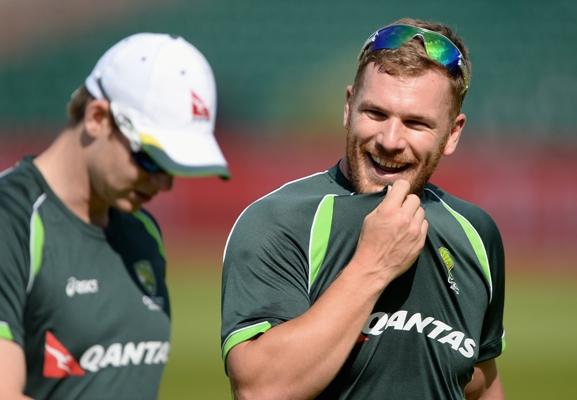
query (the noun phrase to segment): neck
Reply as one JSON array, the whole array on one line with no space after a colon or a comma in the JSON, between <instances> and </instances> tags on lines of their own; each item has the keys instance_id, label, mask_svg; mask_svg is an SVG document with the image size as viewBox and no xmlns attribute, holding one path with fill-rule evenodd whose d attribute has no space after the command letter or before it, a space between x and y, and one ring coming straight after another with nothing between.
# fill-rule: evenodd
<instances>
[{"instance_id":1,"label":"neck","mask_svg":"<svg viewBox=\"0 0 577 400\"><path fill-rule=\"evenodd\" d=\"M81 126L64 130L45 151L35 158L34 162L48 184L56 195L70 211L86 223L92 224L103 227L107 226L109 207L94 195L85 156L85 149L81 143Z\"/></svg>"},{"instance_id":2,"label":"neck","mask_svg":"<svg viewBox=\"0 0 577 400\"><path fill-rule=\"evenodd\" d=\"M338 167L343 175L350 181L349 170L348 164L346 156L345 156L339 161L338 166Z\"/></svg>"}]
</instances>

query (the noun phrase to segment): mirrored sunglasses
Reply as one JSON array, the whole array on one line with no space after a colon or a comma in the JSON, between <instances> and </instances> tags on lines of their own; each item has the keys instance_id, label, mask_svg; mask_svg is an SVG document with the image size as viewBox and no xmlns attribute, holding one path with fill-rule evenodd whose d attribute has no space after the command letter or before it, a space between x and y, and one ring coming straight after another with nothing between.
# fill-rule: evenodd
<instances>
[{"instance_id":1,"label":"mirrored sunglasses","mask_svg":"<svg viewBox=\"0 0 577 400\"><path fill-rule=\"evenodd\" d=\"M365 53L369 53L383 49L396 49L418 36L423 42L425 50L429 58L443 66L454 76L460 73L464 80L466 92L469 85L469 74L466 67L462 53L454 43L447 37L439 33L415 26L402 24L385 26L370 36L363 46L359 56L359 60Z\"/></svg>"},{"instance_id":2,"label":"mirrored sunglasses","mask_svg":"<svg viewBox=\"0 0 577 400\"><path fill-rule=\"evenodd\" d=\"M169 174L164 169L145 152L141 150L136 152L131 152L131 155L136 164L146 172L152 174L158 173L162 173Z\"/></svg>"}]
</instances>

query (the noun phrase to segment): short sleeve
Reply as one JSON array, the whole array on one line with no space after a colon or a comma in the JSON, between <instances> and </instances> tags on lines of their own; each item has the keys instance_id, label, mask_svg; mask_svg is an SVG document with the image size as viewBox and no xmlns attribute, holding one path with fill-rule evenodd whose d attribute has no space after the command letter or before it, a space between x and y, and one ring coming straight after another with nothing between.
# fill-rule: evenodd
<instances>
[{"instance_id":1,"label":"short sleeve","mask_svg":"<svg viewBox=\"0 0 577 400\"><path fill-rule=\"evenodd\" d=\"M308 288L306 245L309 237L303 238L306 227L299 233L299 217L291 216L291 212L265 202L252 206L243 213L232 230L225 250L222 283L222 328L221 333L222 355L225 361L228 353L235 345L255 337L276 325L299 316L310 307Z\"/></svg>"},{"instance_id":2,"label":"short sleeve","mask_svg":"<svg viewBox=\"0 0 577 400\"><path fill-rule=\"evenodd\" d=\"M24 341L23 315L26 302L26 291L29 274L29 258L27 226L22 226L15 221L14 217L0 206L0 241L0 338L14 341L22 345Z\"/></svg>"},{"instance_id":3,"label":"short sleeve","mask_svg":"<svg viewBox=\"0 0 577 400\"><path fill-rule=\"evenodd\" d=\"M493 220L489 216L483 231L483 240L487 245L487 253L489 262L492 286L492 296L485 315L481 335L481 340L479 349L478 362L485 361L497 357L504 351L505 345L505 333L503 324L505 293L505 260L503 244L500 234Z\"/></svg>"}]
</instances>

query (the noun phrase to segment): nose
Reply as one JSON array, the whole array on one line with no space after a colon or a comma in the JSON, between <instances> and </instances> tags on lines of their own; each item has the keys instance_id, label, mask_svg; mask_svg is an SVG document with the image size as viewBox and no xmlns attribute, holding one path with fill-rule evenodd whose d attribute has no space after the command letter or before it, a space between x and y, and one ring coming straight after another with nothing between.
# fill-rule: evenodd
<instances>
[{"instance_id":1,"label":"nose","mask_svg":"<svg viewBox=\"0 0 577 400\"><path fill-rule=\"evenodd\" d=\"M398 152L403 150L407 144L404 129L405 129L402 121L392 118L384 120L379 133L377 136L377 142L385 151L394 152Z\"/></svg>"},{"instance_id":2,"label":"nose","mask_svg":"<svg viewBox=\"0 0 577 400\"><path fill-rule=\"evenodd\" d=\"M152 182L159 191L169 191L172 189L173 183L173 176L163 172L158 173L150 174L150 178Z\"/></svg>"}]
</instances>

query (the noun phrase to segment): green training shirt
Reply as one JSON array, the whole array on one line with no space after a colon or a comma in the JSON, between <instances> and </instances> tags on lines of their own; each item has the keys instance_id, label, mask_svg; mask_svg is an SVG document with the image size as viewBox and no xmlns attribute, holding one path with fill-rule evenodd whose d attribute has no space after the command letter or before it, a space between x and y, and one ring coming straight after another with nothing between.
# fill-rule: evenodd
<instances>
[{"instance_id":1,"label":"green training shirt","mask_svg":"<svg viewBox=\"0 0 577 400\"><path fill-rule=\"evenodd\" d=\"M110 210L109 226L105 229L84 223L57 198L29 158L25 158L13 168L0 174L0 318L0 339L11 340L19 344L25 352L27 370L25 394L37 399L156 399L162 372L168 357L170 328L168 295L165 283L165 261L160 232L154 220L144 211L128 214Z\"/></svg>"},{"instance_id":2,"label":"green training shirt","mask_svg":"<svg viewBox=\"0 0 577 400\"><path fill-rule=\"evenodd\" d=\"M456 198L429 183L420 197L429 225L425 247L412 267L387 287L376 304L359 336L358 341L337 376L318 398L324 399L463 399L464 387L471 377L476 363L497 357L503 351L504 257L500 234L492 219L478 207ZM255 202L242 213L232 229L225 251L223 278L221 342L224 361L231 348L307 311L331 284L353 256L364 218L383 200L384 193L354 194L347 179L335 168L288 184Z\"/></svg>"}]
</instances>

